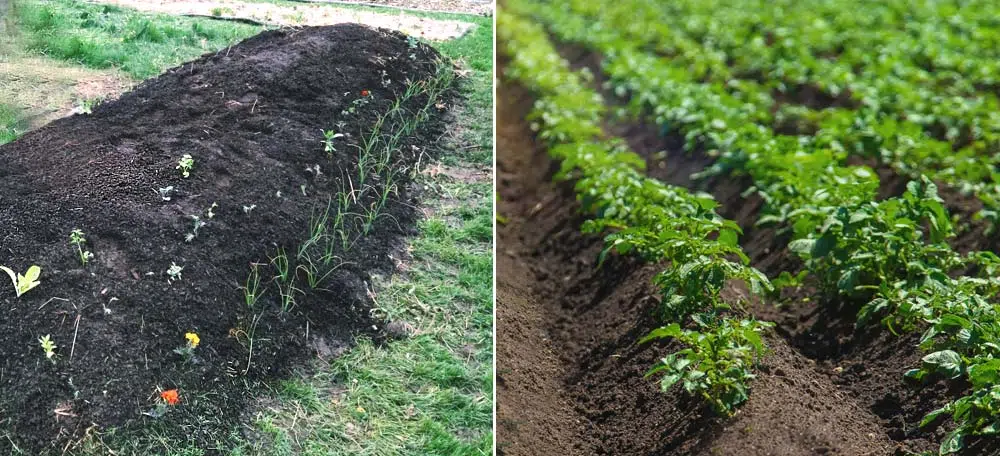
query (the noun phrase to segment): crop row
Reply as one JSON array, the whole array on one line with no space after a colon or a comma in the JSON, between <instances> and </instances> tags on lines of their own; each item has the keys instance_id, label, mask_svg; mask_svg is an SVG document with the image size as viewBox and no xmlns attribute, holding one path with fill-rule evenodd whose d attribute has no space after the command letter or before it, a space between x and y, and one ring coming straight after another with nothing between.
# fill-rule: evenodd
<instances>
[{"instance_id":1,"label":"crop row","mask_svg":"<svg viewBox=\"0 0 1000 456\"><path fill-rule=\"evenodd\" d=\"M960 42L953 27L932 21L919 22L910 17L917 12L924 19L937 16L942 5L926 6L911 14L912 5L895 2L868 6L867 14L859 14L838 2L795 2L778 8L761 5L745 8L722 8L716 2L684 1L662 4L632 0L620 2L601 1L563 5L581 20L613 23L616 34L632 45L657 56L691 81L711 85L714 92L737 99L746 119L785 131L810 134L802 139L839 153L873 157L914 179L924 174L963 191L976 194L988 208L981 214L995 222L1000 202L1000 177L993 170L998 161L994 153L1000 141L1000 103L993 91L997 86L994 74L982 70L997 67L997 61L975 43ZM968 5L948 15L949 22L967 20L970 28L982 22L962 17L972 11ZM978 35L997 36L988 22L975 29ZM719 167L743 158L723 155ZM800 104L818 102L820 110ZM797 96L818 100L795 100ZM775 13L761 15L761 9Z\"/></svg>"},{"instance_id":2,"label":"crop row","mask_svg":"<svg viewBox=\"0 0 1000 456\"><path fill-rule=\"evenodd\" d=\"M1000 355L1000 320L991 300L1000 286L995 274L1000 266L1000 258L990 252L976 252L963 256L952 250L945 241L953 235L950 218L931 180L925 177L911 182L902 196L874 202L879 179L869 168L842 165L844 156L829 144L850 139L851 131L821 131L811 138L779 134L768 126L767 115L754 110L754 102L729 91L725 85L696 79L684 62L665 59L651 53L647 42L629 35L639 22L635 15L646 2L597 2L606 14L595 14L595 2L569 0L560 7L541 7L517 0L507 6L544 23L560 40L581 45L605 56L601 65L617 95L631 95L630 106L654 120L664 131L685 136L689 149L700 148L719 154L721 165L748 174L766 202L766 214L759 222L779 223L793 233L789 248L804 258L807 271L817 280L826 302L845 301L860 304L859 328L877 320L894 330L924 330L919 347L929 352L921 367L905 374L919 381L928 376L964 377L972 386L969 394L930 414L923 424L931 424L939 415L950 414L958 426L941 444L941 453L958 451L968 435L994 434L1000 427ZM977 277L957 274L970 268L978 270ZM906 162L919 171L921 162Z\"/></svg>"},{"instance_id":3,"label":"crop row","mask_svg":"<svg viewBox=\"0 0 1000 456\"><path fill-rule=\"evenodd\" d=\"M584 211L593 216L581 228L588 233L607 233L601 263L609 252L637 255L651 262L669 261L673 266L657 274L653 280L663 295L663 316L668 325L651 332L642 342L662 338L678 339L686 347L665 356L649 375L663 373L661 383L665 389L680 381L688 391L705 397L717 412L730 415L748 396L749 382L753 377L751 369L765 349L760 332L771 324L749 319L721 299L720 292L728 280L742 280L749 284L753 294L760 296L771 288L766 276L748 266L749 260L737 244L740 229L734 222L720 218L713 210L718 204L709 196L696 194L646 177L642 172L646 163L619 139L605 137L600 124L606 111L602 97L589 87L587 74L573 72L553 47L543 29L505 9L498 16L498 32L503 48L511 58L505 76L530 90L537 99L528 117L552 157L562 162L557 179L576 179L575 189Z\"/></svg>"}]
</instances>

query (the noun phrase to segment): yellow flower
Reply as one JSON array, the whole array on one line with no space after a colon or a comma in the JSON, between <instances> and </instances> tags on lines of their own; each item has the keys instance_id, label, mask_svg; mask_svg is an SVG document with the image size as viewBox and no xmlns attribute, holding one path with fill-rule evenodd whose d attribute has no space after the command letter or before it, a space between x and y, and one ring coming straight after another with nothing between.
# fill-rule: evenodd
<instances>
[{"instance_id":1,"label":"yellow flower","mask_svg":"<svg viewBox=\"0 0 1000 456\"><path fill-rule=\"evenodd\" d=\"M200 341L200 337L195 333L189 332L185 334L185 338L186 338L191 349L195 348L199 345Z\"/></svg>"}]
</instances>

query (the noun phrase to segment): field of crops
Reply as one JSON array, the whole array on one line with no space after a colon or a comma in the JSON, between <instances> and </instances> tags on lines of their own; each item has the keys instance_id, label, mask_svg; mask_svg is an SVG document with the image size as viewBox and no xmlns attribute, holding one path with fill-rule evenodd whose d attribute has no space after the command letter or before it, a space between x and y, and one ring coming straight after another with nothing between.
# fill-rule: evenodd
<instances>
[{"instance_id":1,"label":"field of crops","mask_svg":"<svg viewBox=\"0 0 1000 456\"><path fill-rule=\"evenodd\" d=\"M498 260L498 448L505 454L901 454L909 452L995 454L1000 427L1000 324L996 296L1000 288L996 235L1000 214L1000 32L1000 4L983 1L568 0L554 5L534 0L509 0L499 9L498 32L502 84L498 98L498 153L501 226L498 243L509 255ZM536 341L520 336L535 329L549 335Z\"/></svg>"}]
</instances>

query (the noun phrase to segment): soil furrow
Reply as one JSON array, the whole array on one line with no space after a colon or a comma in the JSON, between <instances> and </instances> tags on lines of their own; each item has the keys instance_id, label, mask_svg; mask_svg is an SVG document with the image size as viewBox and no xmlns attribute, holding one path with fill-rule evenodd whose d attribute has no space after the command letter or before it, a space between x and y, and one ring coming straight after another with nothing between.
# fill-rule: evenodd
<instances>
[{"instance_id":1,"label":"soil furrow","mask_svg":"<svg viewBox=\"0 0 1000 456\"><path fill-rule=\"evenodd\" d=\"M523 121L531 100L517 88L501 87L499 98L498 161L500 168L501 214L511 219L498 235L502 256L498 268L498 311L499 449L505 454L744 454L748 448L755 454L887 454L892 444L878 428L878 418L855 404L826 376L817 373L813 361L796 353L779 337L770 340L773 351L761 371L750 401L733 420L714 418L701 402L675 389L662 393L655 382L642 377L656 359L674 348L664 344L636 345L637 338L658 324L652 315L657 306L656 293L648 281L661 265L642 265L620 257L595 270L595 260L602 244L601 238L579 234L580 217L569 186L550 184L551 161L531 140L530 130ZM736 300L742 291L735 287L726 291ZM536 340L521 338L519 334L536 334Z\"/></svg>"}]
</instances>

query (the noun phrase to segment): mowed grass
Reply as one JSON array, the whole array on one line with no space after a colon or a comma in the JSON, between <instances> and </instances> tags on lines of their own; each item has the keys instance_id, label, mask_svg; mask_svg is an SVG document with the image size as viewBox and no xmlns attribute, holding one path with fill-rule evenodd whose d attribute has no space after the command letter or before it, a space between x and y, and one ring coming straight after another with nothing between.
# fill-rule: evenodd
<instances>
[{"instance_id":1,"label":"mowed grass","mask_svg":"<svg viewBox=\"0 0 1000 456\"><path fill-rule=\"evenodd\" d=\"M11 106L0 103L0 145L8 143L13 141L20 135L21 131L19 131L18 110Z\"/></svg>"},{"instance_id":2,"label":"mowed grass","mask_svg":"<svg viewBox=\"0 0 1000 456\"><path fill-rule=\"evenodd\" d=\"M422 203L431 215L420 224L420 235L411 240L405 272L376 280L377 310L384 318L410 330L411 335L380 344L365 340L332 362L317 361L299 376L270 386L270 390L248 390L260 395L261 409L250 413L245 427L204 440L175 441L155 426L126 434L113 429L93 434L67 453L76 455L149 454L177 456L220 455L479 455L492 454L493 363L492 324L493 203L491 182L465 182L441 174L421 176ZM203 53L218 50L258 32L263 28L204 19L182 18L64 0L21 0L15 7L23 42L32 50L84 66L97 68L118 67L137 79L148 78ZM492 17L417 13L475 22L479 27L461 39L432 44L444 54L460 62L463 69L459 85L462 96L441 162L480 169L492 165L492 86Z\"/></svg>"},{"instance_id":3,"label":"mowed grass","mask_svg":"<svg viewBox=\"0 0 1000 456\"><path fill-rule=\"evenodd\" d=\"M492 455L492 216L490 206L491 185L436 182L436 215L421 223L421 235L411 242L413 260L408 262L409 272L377 282L378 310L393 321L411 327L412 336L377 346L364 339L351 351L303 379L285 382L279 389L279 405L261 414L257 424L269 437L271 454L280 455ZM448 205L439 197L450 192L464 193L461 205Z\"/></svg>"},{"instance_id":4,"label":"mowed grass","mask_svg":"<svg viewBox=\"0 0 1000 456\"><path fill-rule=\"evenodd\" d=\"M94 68L117 67L136 79L144 79L158 75L164 70L197 57L207 52L219 50L262 31L264 27L232 22L145 13L109 5L98 5L69 0L18 0L13 7L14 17L27 49Z\"/></svg>"}]
</instances>

